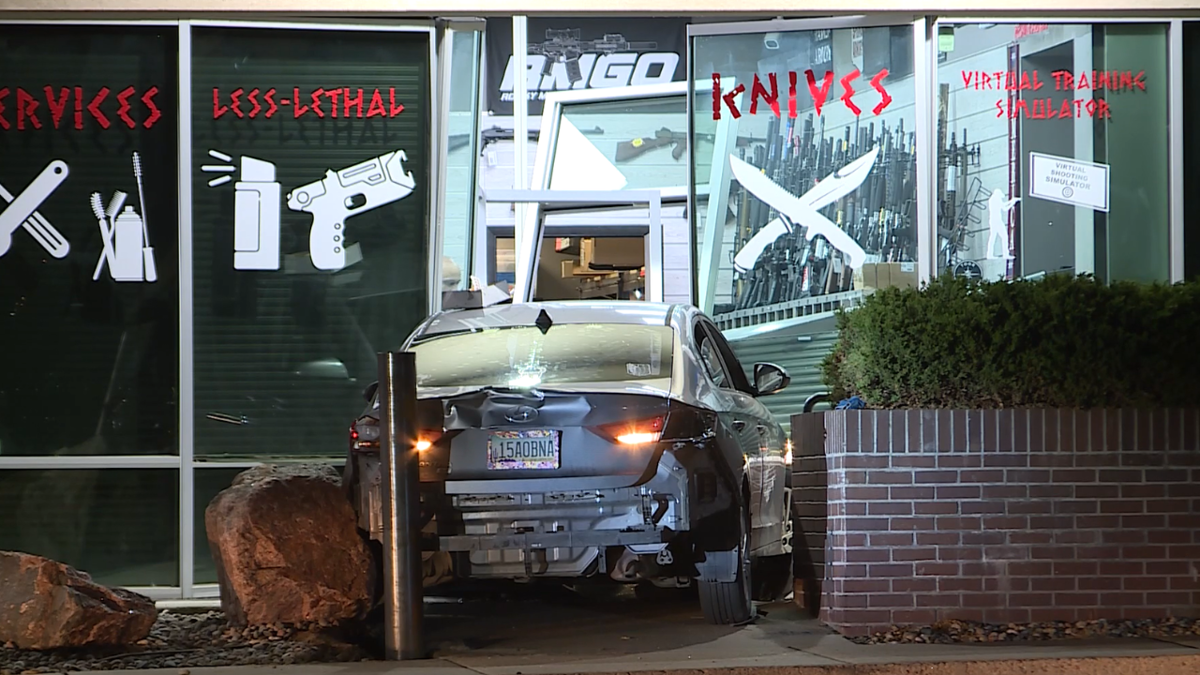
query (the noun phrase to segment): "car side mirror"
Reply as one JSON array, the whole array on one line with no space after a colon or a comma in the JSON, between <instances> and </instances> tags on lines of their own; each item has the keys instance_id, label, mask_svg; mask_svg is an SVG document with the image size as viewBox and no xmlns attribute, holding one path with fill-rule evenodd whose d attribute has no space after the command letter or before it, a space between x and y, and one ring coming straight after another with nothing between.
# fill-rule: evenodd
<instances>
[{"instance_id":1,"label":"car side mirror","mask_svg":"<svg viewBox=\"0 0 1200 675\"><path fill-rule=\"evenodd\" d=\"M363 397L367 403L371 403L373 401L378 388L378 382L371 382L363 391Z\"/></svg>"},{"instance_id":2,"label":"car side mirror","mask_svg":"<svg viewBox=\"0 0 1200 675\"><path fill-rule=\"evenodd\" d=\"M756 363L753 368L756 395L761 396L776 393L786 388L790 383L790 376L782 367L769 363Z\"/></svg>"}]
</instances>

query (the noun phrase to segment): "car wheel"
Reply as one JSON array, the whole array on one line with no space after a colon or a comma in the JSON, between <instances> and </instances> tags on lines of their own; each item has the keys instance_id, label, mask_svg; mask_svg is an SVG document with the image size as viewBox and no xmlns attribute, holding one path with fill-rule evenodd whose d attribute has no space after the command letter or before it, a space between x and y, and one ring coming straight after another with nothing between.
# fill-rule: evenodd
<instances>
[{"instance_id":1,"label":"car wheel","mask_svg":"<svg viewBox=\"0 0 1200 675\"><path fill-rule=\"evenodd\" d=\"M727 582L699 580L697 584L702 612L708 623L719 625L739 624L749 621L753 615L753 606L751 596L751 562L749 554L749 540L750 528L747 511L742 509L740 521L741 527L737 557L737 574L735 580Z\"/></svg>"}]
</instances>

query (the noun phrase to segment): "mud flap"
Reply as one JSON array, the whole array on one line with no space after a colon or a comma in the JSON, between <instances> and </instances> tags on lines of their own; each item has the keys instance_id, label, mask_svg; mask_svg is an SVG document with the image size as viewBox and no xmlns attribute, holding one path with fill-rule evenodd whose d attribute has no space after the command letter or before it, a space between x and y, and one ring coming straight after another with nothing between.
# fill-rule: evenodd
<instances>
[{"instance_id":1,"label":"mud flap","mask_svg":"<svg viewBox=\"0 0 1200 675\"><path fill-rule=\"evenodd\" d=\"M698 573L697 580L701 581L722 582L732 582L736 580L738 569L738 551L734 549L729 551L710 551L705 553L705 560L695 562Z\"/></svg>"}]
</instances>

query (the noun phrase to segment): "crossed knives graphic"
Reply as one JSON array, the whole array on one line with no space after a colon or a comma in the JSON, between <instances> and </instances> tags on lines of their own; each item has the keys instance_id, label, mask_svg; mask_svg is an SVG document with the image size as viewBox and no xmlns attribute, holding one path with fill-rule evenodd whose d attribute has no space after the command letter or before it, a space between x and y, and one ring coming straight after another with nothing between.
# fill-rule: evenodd
<instances>
[{"instance_id":1,"label":"crossed knives graphic","mask_svg":"<svg viewBox=\"0 0 1200 675\"><path fill-rule=\"evenodd\" d=\"M59 187L69 174L69 169L66 163L60 160L54 160L22 191L14 196L0 185L0 196L7 205L0 202L0 256L6 254L12 243L12 236L16 230L23 227L46 251L56 258L62 259L68 254L70 247L65 237L44 218L37 210L46 199Z\"/></svg>"},{"instance_id":2,"label":"crossed knives graphic","mask_svg":"<svg viewBox=\"0 0 1200 675\"><path fill-rule=\"evenodd\" d=\"M834 247L847 256L850 267L858 269L866 262L867 254L849 234L817 211L858 189L868 176L879 154L877 146L869 152L828 175L802 196L797 197L768 178L762 170L730 154L730 162L733 175L742 186L762 201L777 210L783 217L774 219L756 233L734 257L734 267L741 272L749 271L765 249L779 237L791 231L794 224L805 226L805 238L809 240L820 234Z\"/></svg>"}]
</instances>

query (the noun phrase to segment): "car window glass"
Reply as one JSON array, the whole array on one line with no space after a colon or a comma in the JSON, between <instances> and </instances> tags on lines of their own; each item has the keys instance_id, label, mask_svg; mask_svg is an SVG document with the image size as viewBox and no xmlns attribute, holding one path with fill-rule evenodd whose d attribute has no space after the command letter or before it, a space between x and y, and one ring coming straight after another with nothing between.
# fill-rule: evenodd
<instances>
[{"instance_id":1,"label":"car window glass","mask_svg":"<svg viewBox=\"0 0 1200 675\"><path fill-rule=\"evenodd\" d=\"M506 387L635 381L670 380L674 331L668 326L593 323L589 324L555 324L545 333L532 326L491 328L424 339L411 348L416 356L419 387L497 386Z\"/></svg>"},{"instance_id":2,"label":"car window glass","mask_svg":"<svg viewBox=\"0 0 1200 675\"><path fill-rule=\"evenodd\" d=\"M730 386L747 393L752 393L749 376L740 362L723 334L713 325L705 323L704 327L707 333L712 336L712 340L725 365L730 376Z\"/></svg>"},{"instance_id":3,"label":"car window glass","mask_svg":"<svg viewBox=\"0 0 1200 675\"><path fill-rule=\"evenodd\" d=\"M698 351L706 372L714 383L721 387L730 388L729 377L724 365L719 355L718 350L714 342L707 333L702 331L697 325L699 344Z\"/></svg>"}]
</instances>

